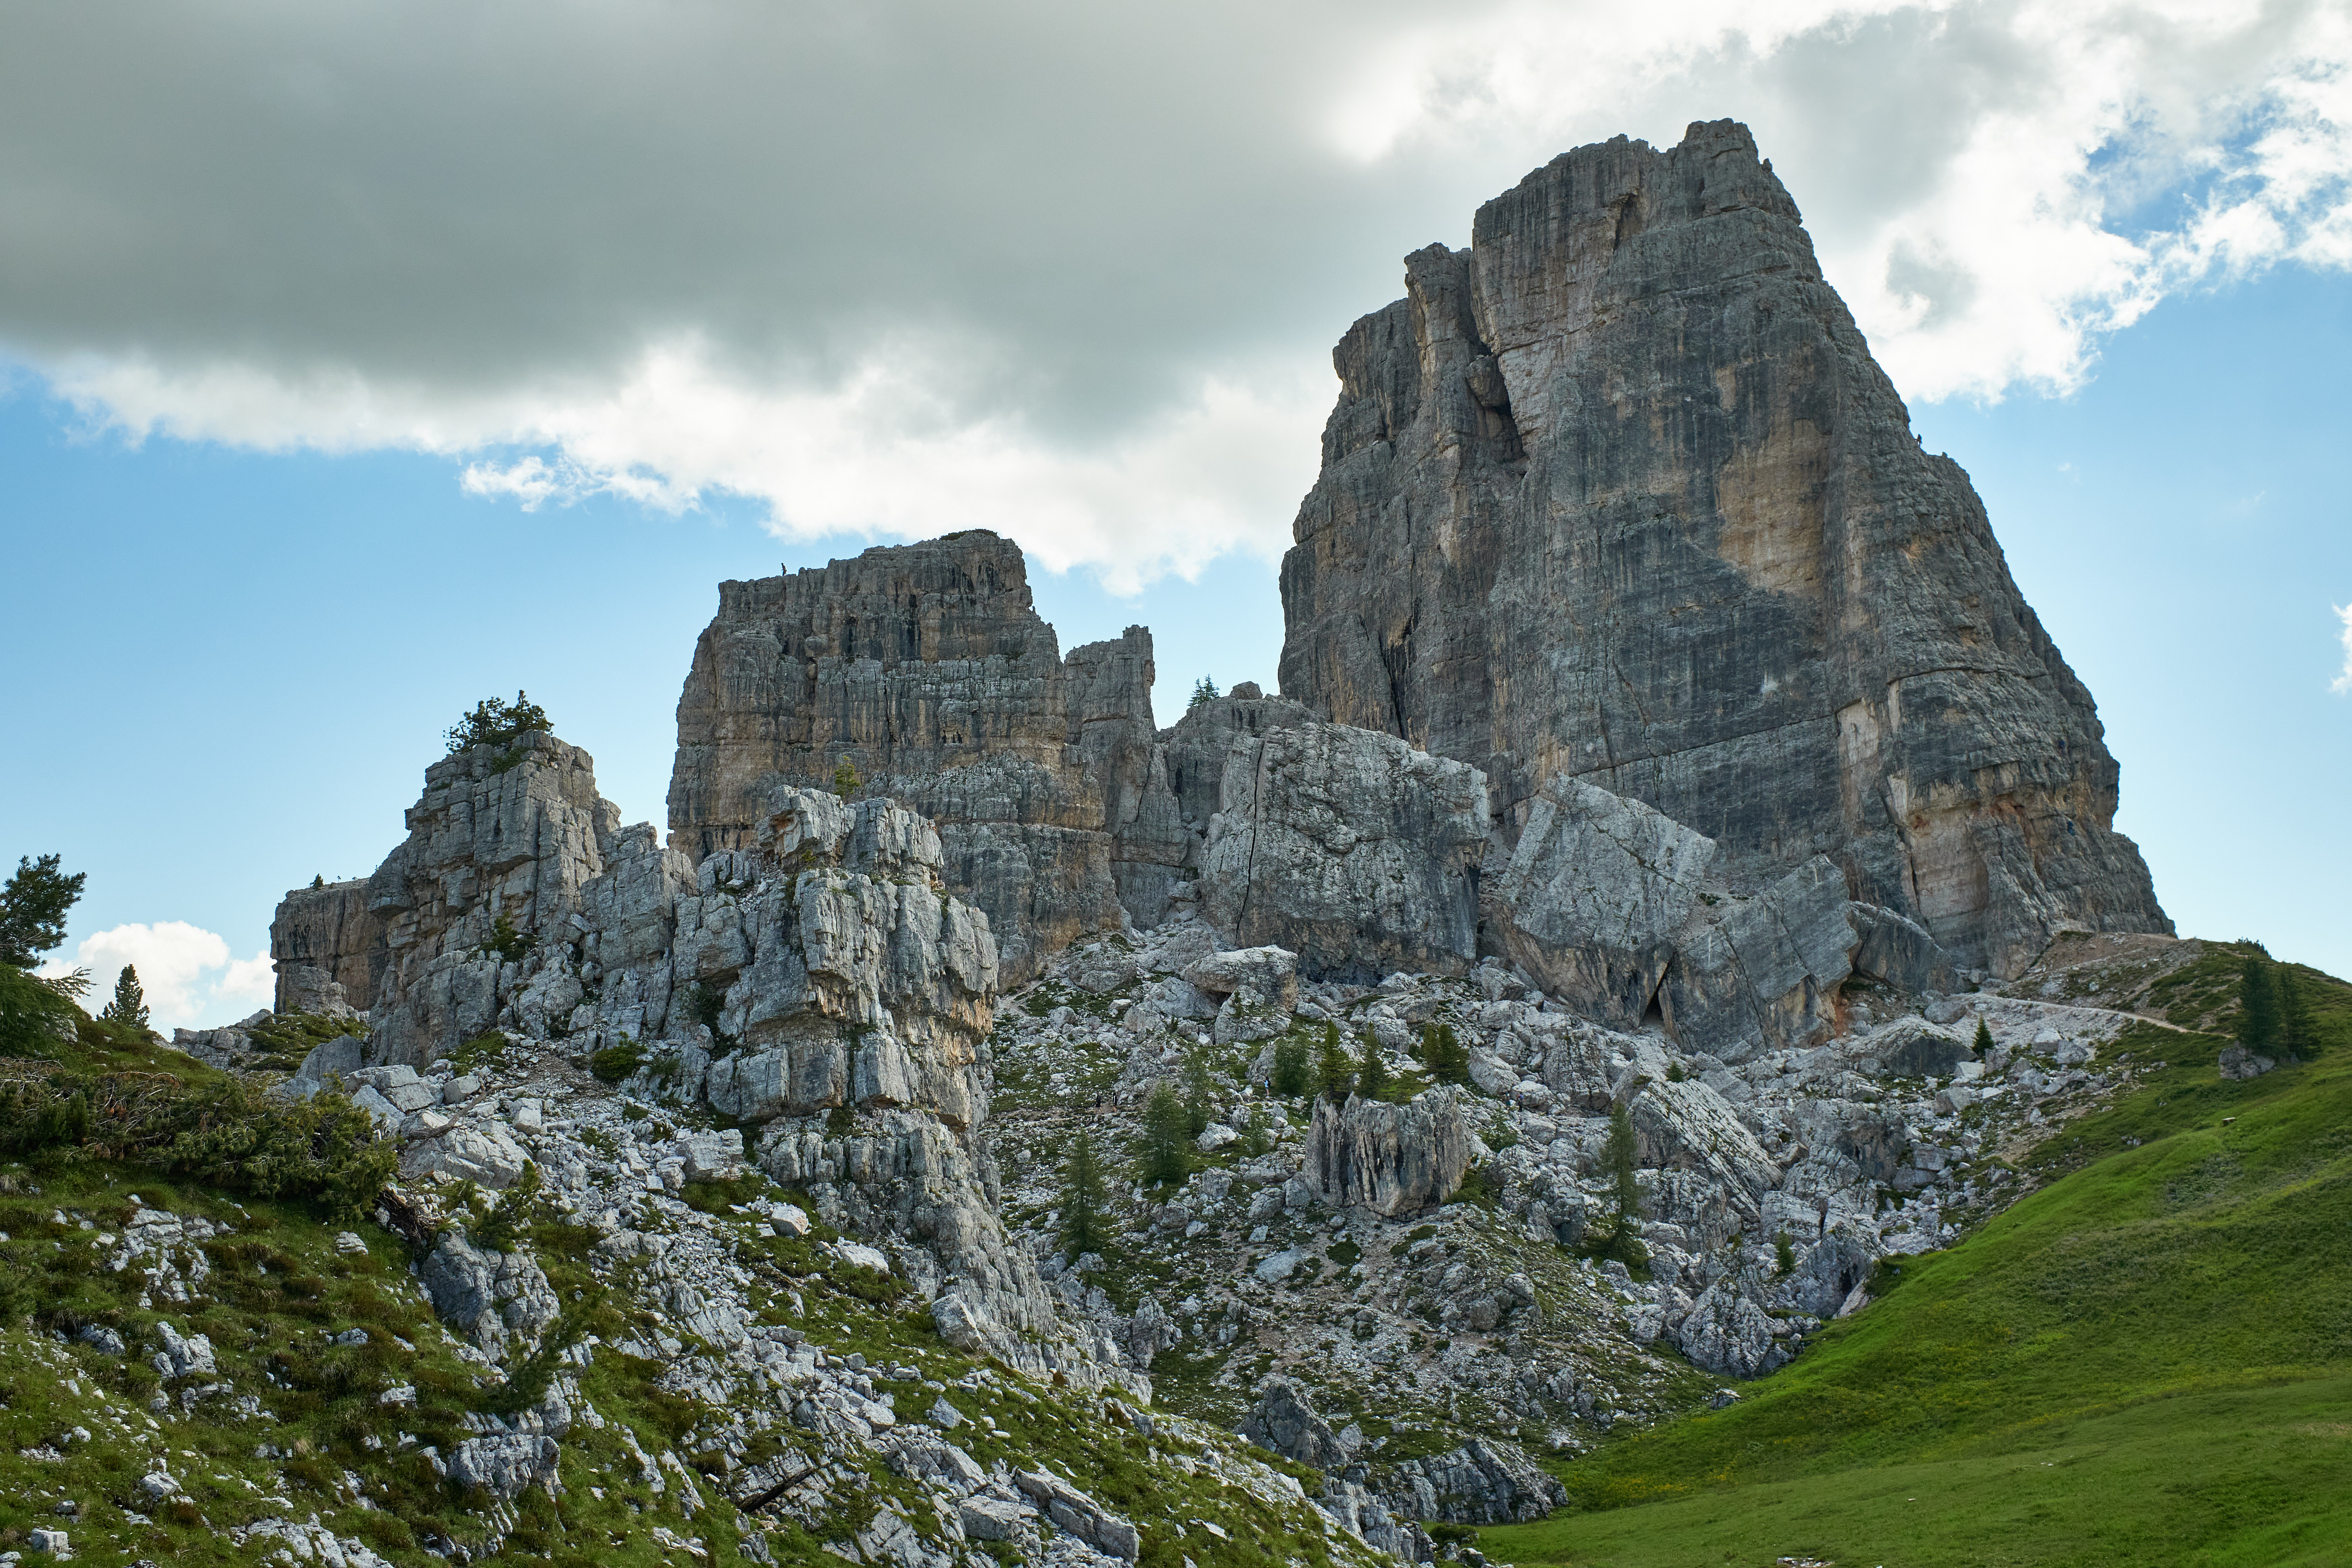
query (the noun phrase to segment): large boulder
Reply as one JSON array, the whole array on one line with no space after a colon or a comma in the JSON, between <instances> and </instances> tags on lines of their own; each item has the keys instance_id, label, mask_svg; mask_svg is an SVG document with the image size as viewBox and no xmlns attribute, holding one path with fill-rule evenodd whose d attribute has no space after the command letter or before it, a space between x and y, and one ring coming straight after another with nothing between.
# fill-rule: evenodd
<instances>
[{"instance_id":1,"label":"large boulder","mask_svg":"<svg viewBox=\"0 0 2352 1568\"><path fill-rule=\"evenodd\" d=\"M1279 729L1237 745L1227 759L1204 858L1202 882L1206 911L1213 923L1245 944L1276 943L1295 952L1311 975L1369 983L1400 969L1463 974L1477 954L1477 871L1489 832L1485 779L1475 768L1420 751L1390 735L1312 722Z\"/></svg>"},{"instance_id":2,"label":"large boulder","mask_svg":"<svg viewBox=\"0 0 2352 1568\"><path fill-rule=\"evenodd\" d=\"M1675 940L1709 887L1717 854L1715 842L1655 810L1575 778L1557 775L1538 792L1508 864L1491 889L1491 926L1505 953L1550 993L1596 1020L1621 1025L1639 1022L1650 1009L1675 951Z\"/></svg>"},{"instance_id":3,"label":"large boulder","mask_svg":"<svg viewBox=\"0 0 2352 1568\"><path fill-rule=\"evenodd\" d=\"M1764 1050L1820 1044L1832 1026L1834 995L1848 976L1858 939L1850 918L1844 874L1825 858L1816 856L1750 898L1727 898L1708 911L1710 918L1685 930L1660 994L1665 1021L1684 1048L1736 1063Z\"/></svg>"},{"instance_id":4,"label":"large boulder","mask_svg":"<svg viewBox=\"0 0 2352 1568\"><path fill-rule=\"evenodd\" d=\"M1471 1135L1455 1092L1438 1089L1402 1105L1352 1098L1342 1108L1318 1099L1307 1137L1304 1174L1316 1194L1335 1207L1364 1207L1388 1217L1415 1214L1443 1204L1458 1187L1471 1157Z\"/></svg>"},{"instance_id":5,"label":"large boulder","mask_svg":"<svg viewBox=\"0 0 2352 1568\"><path fill-rule=\"evenodd\" d=\"M1528 1522L1540 1520L1568 1501L1565 1488L1522 1449L1497 1439L1478 1438L1444 1454L1403 1461L1392 1467L1382 1494L1390 1509L1405 1517L1473 1524Z\"/></svg>"},{"instance_id":6,"label":"large boulder","mask_svg":"<svg viewBox=\"0 0 2352 1568\"><path fill-rule=\"evenodd\" d=\"M1257 1401L1236 1429L1242 1437L1294 1461L1325 1470L1339 1468L1351 1458L1330 1426L1309 1406L1301 1389L1288 1378L1276 1375L1265 1378L1260 1384Z\"/></svg>"}]
</instances>

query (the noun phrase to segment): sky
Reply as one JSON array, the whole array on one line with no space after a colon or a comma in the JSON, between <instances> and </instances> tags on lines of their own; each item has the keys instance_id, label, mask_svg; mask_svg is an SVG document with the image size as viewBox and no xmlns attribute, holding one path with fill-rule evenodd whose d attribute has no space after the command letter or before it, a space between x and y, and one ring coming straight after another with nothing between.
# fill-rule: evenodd
<instances>
[{"instance_id":1,"label":"sky","mask_svg":"<svg viewBox=\"0 0 2352 1568\"><path fill-rule=\"evenodd\" d=\"M1196 676L1272 682L1282 632L1275 574L1335 390L1328 349L1351 321L1402 293L1402 256L1433 240L1465 245L1476 205L1567 147L1622 133L1669 144L1696 118L1747 121L1926 439L1971 471L2022 587L2096 698L2123 770L2122 813L2184 933L2263 938L2275 952L2352 974L2341 794L2352 744L2352 543L2338 478L2352 349L2352 4L1552 5L1185 6L567 3L48 6L0 4L0 543L9 565L0 658L16 693L0 780L0 858L55 851L90 879L60 962L141 971L160 1026L217 1024L267 1005L268 914L289 885L368 872L394 844L443 730L478 697L527 687L632 820L663 820L677 689L718 583L974 525L1017 539L1065 647L1142 622L1155 630L1163 721Z\"/></svg>"}]
</instances>

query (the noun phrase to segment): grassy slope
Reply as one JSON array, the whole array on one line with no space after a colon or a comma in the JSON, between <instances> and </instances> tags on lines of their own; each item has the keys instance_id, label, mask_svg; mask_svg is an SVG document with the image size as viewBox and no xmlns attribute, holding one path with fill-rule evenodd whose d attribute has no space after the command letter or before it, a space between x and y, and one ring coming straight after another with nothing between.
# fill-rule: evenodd
<instances>
[{"instance_id":1,"label":"grassy slope","mask_svg":"<svg viewBox=\"0 0 2352 1568\"><path fill-rule=\"evenodd\" d=\"M2352 1048L2241 1085L2221 1082L2213 1063L2221 1040L2147 1027L2131 1032L2116 1049L2168 1062L2109 1110L2075 1123L2034 1156L2050 1184L1948 1251L1906 1262L1881 1301L1824 1332L1802 1358L1727 1410L1688 1418L1621 1443L1563 1473L1583 1509L1541 1524L1482 1531L1489 1554L1525 1564L1768 1563L1784 1553L1858 1564L2352 1563Z\"/></svg>"}]
</instances>

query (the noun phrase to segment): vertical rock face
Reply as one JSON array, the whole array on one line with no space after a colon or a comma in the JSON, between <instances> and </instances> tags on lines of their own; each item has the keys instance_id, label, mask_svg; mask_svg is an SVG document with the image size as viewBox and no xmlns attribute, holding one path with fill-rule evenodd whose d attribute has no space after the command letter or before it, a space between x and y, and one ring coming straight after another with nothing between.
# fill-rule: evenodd
<instances>
[{"instance_id":1,"label":"vertical rock face","mask_svg":"<svg viewBox=\"0 0 2352 1568\"><path fill-rule=\"evenodd\" d=\"M1334 352L1342 389L1284 568L1283 690L1339 721L1401 735L1486 770L1507 829L1522 824L1545 781L1570 774L1647 804L1717 842L1734 884L1758 887L1822 854L1833 859L1855 899L1911 917L1963 962L2006 972L2030 960L2057 927L2168 931L2137 847L2111 829L2118 778L2091 700L2021 597L1963 470L1919 448L1902 403L1820 270L1795 207L1739 124L1696 124L1669 151L1622 139L1565 153L1479 211L1467 251L1433 247L1407 258L1407 298L1356 323Z\"/></svg>"},{"instance_id":2,"label":"vertical rock face","mask_svg":"<svg viewBox=\"0 0 2352 1568\"><path fill-rule=\"evenodd\" d=\"M278 907L271 926L271 952L278 981L273 1010L279 1012L313 1011L328 983L341 987L343 1002L362 1012L373 1001L385 949L382 923L369 908L368 879L355 879L289 892Z\"/></svg>"},{"instance_id":3,"label":"vertical rock face","mask_svg":"<svg viewBox=\"0 0 2352 1568\"><path fill-rule=\"evenodd\" d=\"M828 788L845 759L871 791L893 796L938 823L950 885L990 915L1011 981L1083 931L1119 923L1121 888L1160 910L1184 847L1170 795L1153 763L1150 635L1142 627L1062 657L1054 630L1034 613L1018 547L992 533L975 530L910 546L882 548L786 576L721 584L719 613L699 638L678 707L678 746L668 802L673 842L695 859L751 843L763 803L779 784Z\"/></svg>"}]
</instances>

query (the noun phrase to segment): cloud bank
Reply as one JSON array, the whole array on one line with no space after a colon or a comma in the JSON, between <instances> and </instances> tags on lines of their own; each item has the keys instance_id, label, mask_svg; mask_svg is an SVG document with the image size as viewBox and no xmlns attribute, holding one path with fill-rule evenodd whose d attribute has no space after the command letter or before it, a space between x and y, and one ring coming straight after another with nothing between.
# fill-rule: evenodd
<instances>
[{"instance_id":1,"label":"cloud bank","mask_svg":"<svg viewBox=\"0 0 2352 1568\"><path fill-rule=\"evenodd\" d=\"M2352 267L2352 32L2346 0L1878 5L1624 6L1493 0L1432 13L1383 0L1108 11L1063 4L735 6L710 0L575 5L200 3L43 9L16 16L0 72L0 345L101 428L280 449L410 449L449 456L471 493L531 508L604 492L673 510L720 491L756 499L785 538L912 536L982 525L1125 588L1232 552L1279 553L1333 393L1327 353L1348 321L1401 292L1401 256L1435 238L1464 244L1474 207L1565 147L1622 132L1670 142L1691 119L1743 118L1806 213L1824 263L1899 386L1916 399L2067 391L2094 371L2100 342L2175 292L2286 264Z\"/></svg>"},{"instance_id":2,"label":"cloud bank","mask_svg":"<svg viewBox=\"0 0 2352 1568\"><path fill-rule=\"evenodd\" d=\"M168 1037L173 1028L217 1026L269 1006L274 994L274 969L266 951L237 960L224 937L182 921L121 924L87 936L79 942L70 960L52 962L42 968L42 974L64 974L79 967L89 973L91 986L84 1005L94 1015L110 1000L119 973L126 965L135 967L154 1026Z\"/></svg>"}]
</instances>

